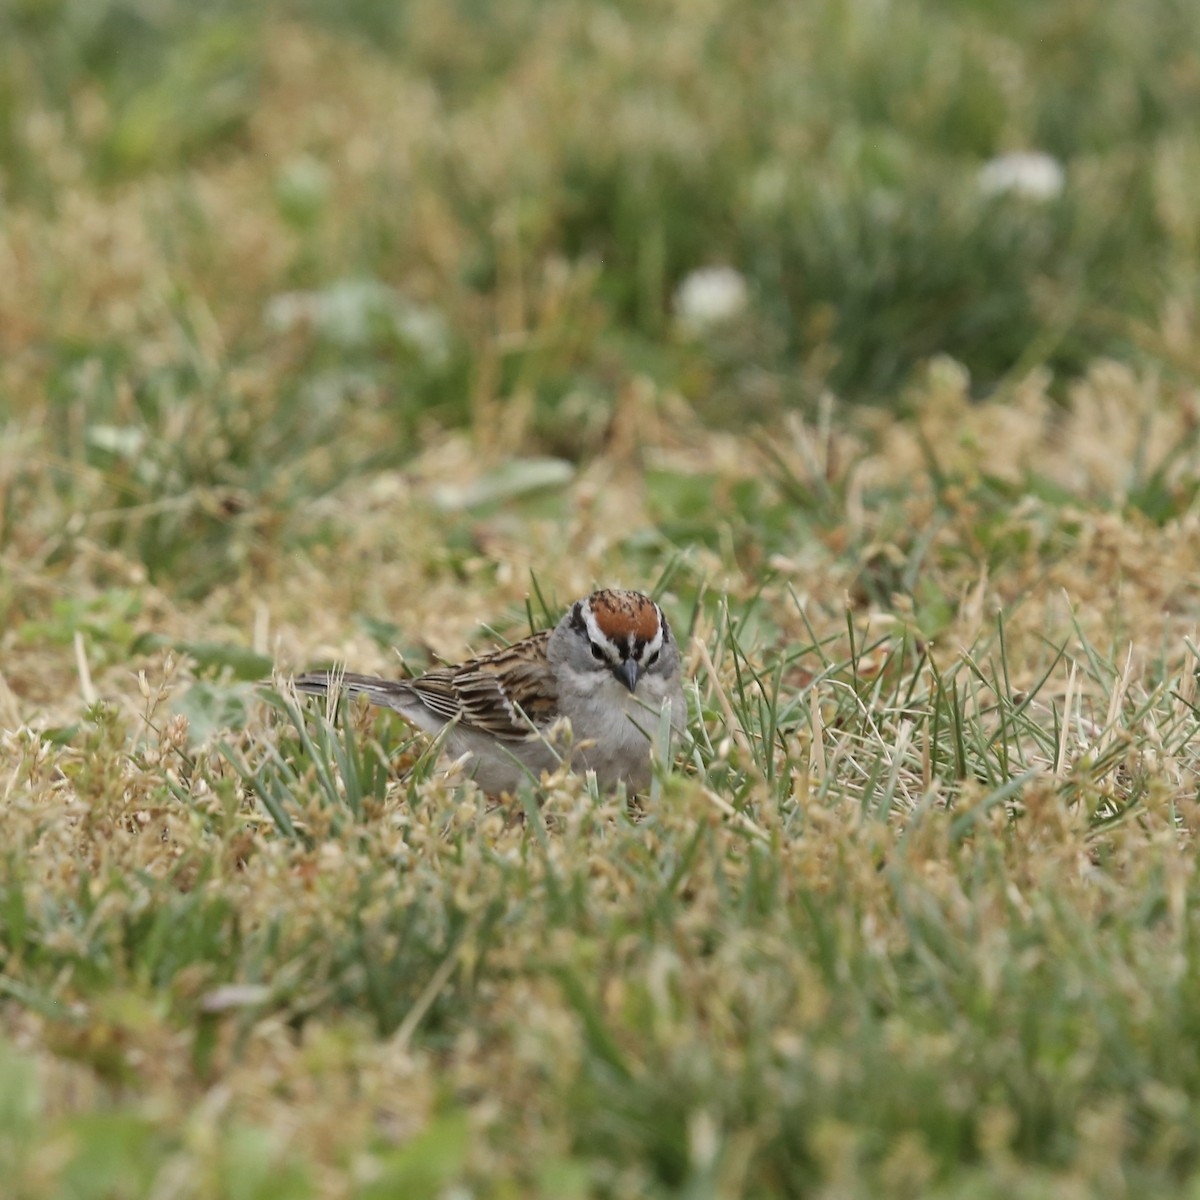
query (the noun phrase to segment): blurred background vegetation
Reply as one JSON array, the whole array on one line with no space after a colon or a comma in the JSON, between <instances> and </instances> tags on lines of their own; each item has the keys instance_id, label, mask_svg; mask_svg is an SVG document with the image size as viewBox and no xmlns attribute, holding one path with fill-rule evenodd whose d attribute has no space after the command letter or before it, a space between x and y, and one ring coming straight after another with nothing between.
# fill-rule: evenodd
<instances>
[{"instance_id":1,"label":"blurred background vegetation","mask_svg":"<svg viewBox=\"0 0 1200 1200\"><path fill-rule=\"evenodd\" d=\"M425 428L469 427L483 451L588 459L611 440L620 397L636 380L684 398L703 421L727 427L813 409L822 395L904 412L910 382L932 356L948 355L965 366L972 395L997 395L1041 368L1055 397L1098 356L1121 359L1171 381L1195 381L1200 363L1194 341L1200 238L1200 9L1185 0L1071 0L1065 3L654 3L280 0L269 5L225 0L11 0L0 8L0 399L27 441L60 462L58 498L82 510L133 510L107 536L132 544L159 581L187 554L196 588L229 572L224 551L204 549L239 516L261 535L294 502L365 470L406 462ZM715 267L735 289L690 319L687 282ZM6 491L0 536L37 496L19 481Z\"/></svg>"},{"instance_id":2,"label":"blurred background vegetation","mask_svg":"<svg viewBox=\"0 0 1200 1200\"><path fill-rule=\"evenodd\" d=\"M1194 198L1200 191L1200 11L1186 0L1070 0L1064 3L851 4L841 1L680 4L410 2L285 0L270 5L179 0L10 0L0 15L0 164L5 212L61 210L66 187L118 195L147 178L178 183L156 231L192 270L222 231L188 194L189 174L219 165L270 166L270 186L251 201L294 237L282 282L317 289L343 277L384 282L425 307L397 323L363 292L348 326L321 329L306 350L312 370L353 352L354 378L386 383L401 429L419 413L462 423L484 329L520 303L541 316L535 336L503 353L494 386L500 396L532 386L537 437L563 453L584 454L621 362L707 402L712 416L808 403L826 386L845 398L896 407L915 366L938 352L963 362L978 393L1042 362L1065 382L1096 356L1156 356L1168 370L1195 370L1194 349L1169 337L1172 313L1194 316L1200 238ZM751 300L739 322L700 342L672 336L672 296L689 271L724 263L743 273ZM1032 149L1051 156L1063 171L1062 184L1037 197L981 183L980 169L995 156ZM235 363L265 352L261 311L228 311L248 298L232 282L205 290ZM281 61L289 30L311 30L303 79ZM286 102L301 135L284 147L264 112ZM104 345L75 346L71 357L106 354ZM371 139L355 142L355 117L371 125Z\"/></svg>"}]
</instances>

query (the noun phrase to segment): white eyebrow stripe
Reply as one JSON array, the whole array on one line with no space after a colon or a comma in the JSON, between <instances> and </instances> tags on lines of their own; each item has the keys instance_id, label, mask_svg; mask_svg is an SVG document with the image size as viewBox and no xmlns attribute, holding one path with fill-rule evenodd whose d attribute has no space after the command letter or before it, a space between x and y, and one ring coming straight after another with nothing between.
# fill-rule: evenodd
<instances>
[{"instance_id":1,"label":"white eyebrow stripe","mask_svg":"<svg viewBox=\"0 0 1200 1200\"><path fill-rule=\"evenodd\" d=\"M599 646L611 661L616 662L619 657L616 648L608 637L600 630L590 606L585 604L581 610L588 636L592 644Z\"/></svg>"},{"instance_id":2,"label":"white eyebrow stripe","mask_svg":"<svg viewBox=\"0 0 1200 1200\"><path fill-rule=\"evenodd\" d=\"M645 643L641 659L642 662L646 662L651 657L660 650L663 644L663 625L660 613L659 627L654 637Z\"/></svg>"}]
</instances>

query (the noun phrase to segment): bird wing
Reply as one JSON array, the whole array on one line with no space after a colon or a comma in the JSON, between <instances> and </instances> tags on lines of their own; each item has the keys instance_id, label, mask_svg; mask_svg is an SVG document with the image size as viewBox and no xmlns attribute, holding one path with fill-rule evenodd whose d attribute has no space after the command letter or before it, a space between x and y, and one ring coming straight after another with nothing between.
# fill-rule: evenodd
<instances>
[{"instance_id":1,"label":"bird wing","mask_svg":"<svg viewBox=\"0 0 1200 1200\"><path fill-rule=\"evenodd\" d=\"M557 688L546 657L546 648L551 632L547 630L512 645L459 666L440 668L408 682L407 686L430 711L448 721L457 718L463 727L480 730L502 740L524 740L534 730L549 724L557 710Z\"/></svg>"},{"instance_id":2,"label":"bird wing","mask_svg":"<svg viewBox=\"0 0 1200 1200\"><path fill-rule=\"evenodd\" d=\"M374 705L393 708L430 732L436 732L436 726L423 723L414 710L422 710L437 722L458 722L462 727L487 733L501 740L519 741L551 723L557 710L557 688L545 654L551 631L547 630L464 664L439 668L415 679L396 681L371 676L323 671L300 675L293 680L297 691L324 696L332 685L366 697Z\"/></svg>"}]
</instances>

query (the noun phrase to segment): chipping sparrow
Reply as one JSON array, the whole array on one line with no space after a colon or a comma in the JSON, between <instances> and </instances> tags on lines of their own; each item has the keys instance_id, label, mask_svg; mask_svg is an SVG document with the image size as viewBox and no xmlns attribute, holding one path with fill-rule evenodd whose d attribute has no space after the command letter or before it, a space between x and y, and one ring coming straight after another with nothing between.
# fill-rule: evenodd
<instances>
[{"instance_id":1,"label":"chipping sparrow","mask_svg":"<svg viewBox=\"0 0 1200 1200\"><path fill-rule=\"evenodd\" d=\"M632 793L646 788L651 775L651 744L663 706L669 706L673 731L682 732L686 719L679 650L662 610L648 596L626 590L601 590L575 602L555 627L456 666L439 667L418 678L402 681L325 671L302 674L293 681L298 691L321 696L340 686L376 705L393 708L418 729L436 735L447 729L445 748L453 757L467 756L467 769L486 793L513 792L519 783L555 768L564 757L575 771L593 770L605 790L623 782ZM574 740L571 748L555 747L549 731L562 718L569 719Z\"/></svg>"}]
</instances>

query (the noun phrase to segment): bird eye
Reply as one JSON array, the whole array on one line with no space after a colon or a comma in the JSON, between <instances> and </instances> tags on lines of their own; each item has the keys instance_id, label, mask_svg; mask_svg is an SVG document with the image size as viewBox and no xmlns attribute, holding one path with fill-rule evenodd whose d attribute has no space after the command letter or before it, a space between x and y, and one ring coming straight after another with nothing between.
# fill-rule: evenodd
<instances>
[{"instance_id":1,"label":"bird eye","mask_svg":"<svg viewBox=\"0 0 1200 1200\"><path fill-rule=\"evenodd\" d=\"M601 648L594 643L589 643L592 657L599 662L605 661L606 656Z\"/></svg>"},{"instance_id":2,"label":"bird eye","mask_svg":"<svg viewBox=\"0 0 1200 1200\"><path fill-rule=\"evenodd\" d=\"M646 659L645 666L648 669L653 667L658 662L659 658L660 652L656 650Z\"/></svg>"}]
</instances>

